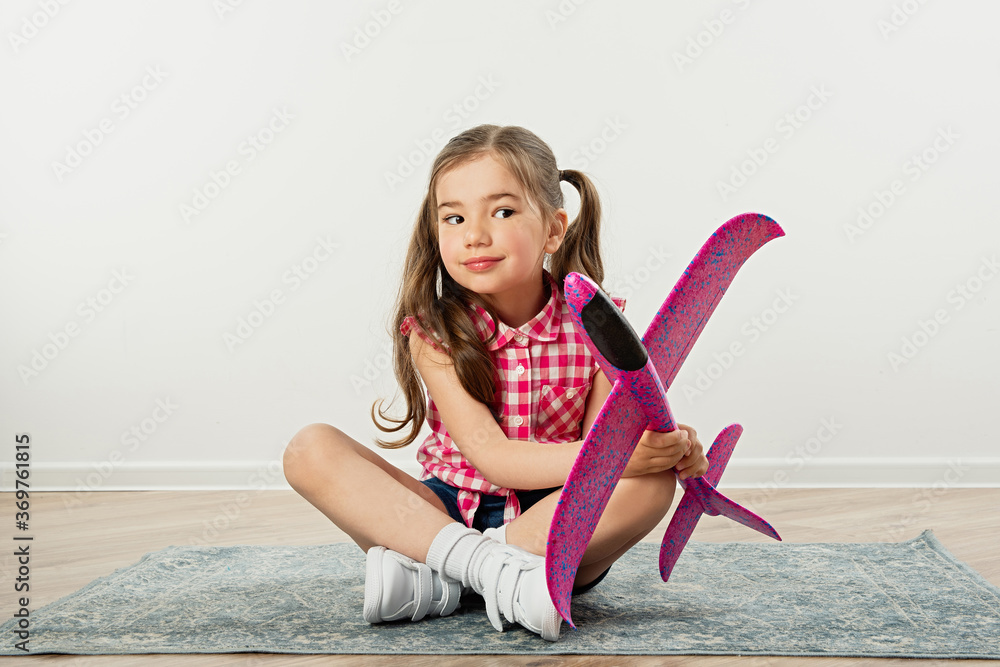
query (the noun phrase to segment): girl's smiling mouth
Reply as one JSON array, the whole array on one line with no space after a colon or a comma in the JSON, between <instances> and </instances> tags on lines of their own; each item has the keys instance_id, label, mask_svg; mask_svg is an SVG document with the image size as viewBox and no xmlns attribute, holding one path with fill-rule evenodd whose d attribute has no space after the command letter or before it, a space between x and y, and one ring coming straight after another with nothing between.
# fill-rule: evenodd
<instances>
[{"instance_id":1,"label":"girl's smiling mouth","mask_svg":"<svg viewBox=\"0 0 1000 667\"><path fill-rule=\"evenodd\" d=\"M467 269L475 272L487 270L503 259L499 257L481 256L477 256L466 260L463 264Z\"/></svg>"}]
</instances>

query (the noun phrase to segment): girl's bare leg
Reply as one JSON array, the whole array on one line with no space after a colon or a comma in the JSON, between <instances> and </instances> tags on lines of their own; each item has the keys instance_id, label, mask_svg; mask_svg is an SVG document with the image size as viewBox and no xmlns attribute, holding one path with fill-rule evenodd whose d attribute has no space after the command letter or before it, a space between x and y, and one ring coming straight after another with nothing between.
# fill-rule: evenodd
<instances>
[{"instance_id":1,"label":"girl's bare leg","mask_svg":"<svg viewBox=\"0 0 1000 667\"><path fill-rule=\"evenodd\" d=\"M379 455L332 426L325 424L312 424L301 429L290 441L283 456L284 473L289 485L345 532L365 551L376 545L380 545L425 563L428 550L435 536L453 520L436 494L411 476L385 461Z\"/></svg>"},{"instance_id":2,"label":"girl's bare leg","mask_svg":"<svg viewBox=\"0 0 1000 667\"><path fill-rule=\"evenodd\" d=\"M575 581L577 586L590 583L653 529L666 514L671 504L676 486L675 472L669 471L621 479L615 488L581 562ZM507 525L506 541L539 555L545 555L548 532L559 495L558 491L544 498Z\"/></svg>"}]
</instances>

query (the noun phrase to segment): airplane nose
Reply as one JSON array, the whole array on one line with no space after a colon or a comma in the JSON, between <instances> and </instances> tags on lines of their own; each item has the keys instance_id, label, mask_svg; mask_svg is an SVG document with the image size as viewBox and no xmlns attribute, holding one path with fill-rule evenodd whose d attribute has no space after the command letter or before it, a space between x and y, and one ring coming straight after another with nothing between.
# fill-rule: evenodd
<instances>
[{"instance_id":1,"label":"airplane nose","mask_svg":"<svg viewBox=\"0 0 1000 667\"><path fill-rule=\"evenodd\" d=\"M638 335L608 296L602 292L596 292L580 312L581 321L588 336L606 360L615 367L623 371L638 371L647 365L648 354Z\"/></svg>"},{"instance_id":2,"label":"airplane nose","mask_svg":"<svg viewBox=\"0 0 1000 667\"><path fill-rule=\"evenodd\" d=\"M589 301L598 290L597 285L589 278L577 272L571 272L566 277L564 281L564 293L571 302L576 302L578 310L583 307L584 304Z\"/></svg>"}]
</instances>

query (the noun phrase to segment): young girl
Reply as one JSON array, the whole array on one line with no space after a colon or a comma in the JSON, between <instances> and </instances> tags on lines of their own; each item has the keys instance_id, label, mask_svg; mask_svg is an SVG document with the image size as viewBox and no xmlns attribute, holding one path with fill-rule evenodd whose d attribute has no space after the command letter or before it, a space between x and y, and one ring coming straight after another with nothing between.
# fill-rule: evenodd
<instances>
[{"instance_id":1,"label":"young girl","mask_svg":"<svg viewBox=\"0 0 1000 667\"><path fill-rule=\"evenodd\" d=\"M599 251L600 208L595 188L583 172L558 169L550 147L521 127L481 125L452 138L435 159L425 197L410 240L394 324L395 373L406 399L406 413L400 420L377 414L393 426L376 425L384 432L408 431L396 442L377 441L384 447L401 447L415 440L425 418L432 432L418 449L424 480L416 480L331 425L307 425L292 438L284 455L284 472L291 486L350 536L367 554L364 618L370 622L448 615L457 608L460 595L470 589L484 597L490 622L500 631L504 620L520 624L550 641L557 640L561 621L549 597L543 572L546 537L561 487L611 387L573 326L560 289L567 273L577 270L600 284L604 273ZM676 479L703 475L708 465L695 430L682 424L674 433L645 432L613 493L579 567L574 590L581 593L600 581L615 561L663 519L673 499ZM580 192L580 214L569 224L559 182L567 181Z\"/></svg>"}]
</instances>

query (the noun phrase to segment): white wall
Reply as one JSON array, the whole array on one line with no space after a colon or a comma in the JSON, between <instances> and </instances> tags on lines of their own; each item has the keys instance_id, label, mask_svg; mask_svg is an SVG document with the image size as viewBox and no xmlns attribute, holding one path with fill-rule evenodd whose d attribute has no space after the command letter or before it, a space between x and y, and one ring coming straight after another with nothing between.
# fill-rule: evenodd
<instances>
[{"instance_id":1,"label":"white wall","mask_svg":"<svg viewBox=\"0 0 1000 667\"><path fill-rule=\"evenodd\" d=\"M1000 51L994 33L1000 14L997 3L725 1L672 3L608 2L268 2L70 3L19 0L4 3L0 52L0 312L0 457L9 489L16 433L31 433L34 488L77 489L280 486L279 451L297 429L313 421L331 422L371 444L370 404L394 391L385 333L405 244L426 181L429 158L456 132L483 122L524 125L549 142L563 167L583 169L598 183L606 213L607 286L628 298L628 317L641 332L689 260L718 224L743 211L766 212L787 230L747 263L701 337L670 392L674 412L707 440L733 420L747 429L724 483L730 485L999 485L1000 461L991 415L997 401L1000 324L996 205ZM226 344L256 305L276 294L280 299L245 342ZM386 455L414 471L415 445ZM872 210L872 222L858 225L859 208ZM743 344L740 357L724 359L733 343Z\"/></svg>"}]
</instances>

